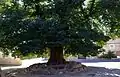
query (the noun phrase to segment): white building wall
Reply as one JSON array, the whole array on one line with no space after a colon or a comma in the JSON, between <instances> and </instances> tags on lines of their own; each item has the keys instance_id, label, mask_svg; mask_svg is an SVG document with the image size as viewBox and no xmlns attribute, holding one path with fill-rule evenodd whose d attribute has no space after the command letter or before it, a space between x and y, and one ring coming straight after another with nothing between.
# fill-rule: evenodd
<instances>
[{"instance_id":1,"label":"white building wall","mask_svg":"<svg viewBox=\"0 0 120 77\"><path fill-rule=\"evenodd\" d=\"M115 40L110 40L106 43L107 44L103 46L103 50L104 48L106 52L110 51L114 51L116 55L116 52L120 52L120 39L113 39Z\"/></svg>"}]
</instances>

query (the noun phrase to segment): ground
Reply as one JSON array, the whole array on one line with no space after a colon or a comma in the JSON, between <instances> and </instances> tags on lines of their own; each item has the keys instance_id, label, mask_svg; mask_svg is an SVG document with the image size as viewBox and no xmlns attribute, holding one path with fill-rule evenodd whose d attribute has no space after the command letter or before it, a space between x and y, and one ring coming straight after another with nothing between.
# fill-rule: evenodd
<instances>
[{"instance_id":1,"label":"ground","mask_svg":"<svg viewBox=\"0 0 120 77\"><path fill-rule=\"evenodd\" d=\"M87 66L89 66L87 71L83 72L70 73L64 74L50 75L29 75L31 74L27 75L22 75L18 77L120 77L120 63L119 61L118 63L119 59L117 61L113 62L112 60L110 61L111 60L103 62L97 61L93 60L95 61L91 61L91 59L89 63L89 61L85 61L78 59L79 60L74 60L78 62L81 61L82 63L83 64ZM37 63L42 62L40 63L46 62L46 60L42 60L42 58L35 58L37 59L25 60L21 61L24 63L20 66L14 67L3 67L2 69L4 70L10 68L22 68L27 67L35 63Z\"/></svg>"}]
</instances>

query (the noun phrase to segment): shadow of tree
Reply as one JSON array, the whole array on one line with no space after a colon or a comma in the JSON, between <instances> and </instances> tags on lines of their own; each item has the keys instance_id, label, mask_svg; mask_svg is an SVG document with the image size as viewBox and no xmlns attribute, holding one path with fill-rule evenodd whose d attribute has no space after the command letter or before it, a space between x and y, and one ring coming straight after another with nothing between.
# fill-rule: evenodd
<instances>
[{"instance_id":1,"label":"shadow of tree","mask_svg":"<svg viewBox=\"0 0 120 77\"><path fill-rule=\"evenodd\" d=\"M81 72L69 73L57 75L36 75L30 76L32 75L27 75L27 74L23 76L23 75L18 76L21 77L120 77L120 69L110 69L102 67L88 67L88 70L84 72Z\"/></svg>"}]
</instances>

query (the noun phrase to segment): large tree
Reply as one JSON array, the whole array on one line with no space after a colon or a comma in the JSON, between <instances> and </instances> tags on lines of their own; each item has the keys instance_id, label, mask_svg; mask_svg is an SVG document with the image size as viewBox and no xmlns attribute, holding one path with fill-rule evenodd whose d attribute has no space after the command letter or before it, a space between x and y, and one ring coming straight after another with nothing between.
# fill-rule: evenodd
<instances>
[{"instance_id":1,"label":"large tree","mask_svg":"<svg viewBox=\"0 0 120 77\"><path fill-rule=\"evenodd\" d=\"M106 28L111 29L111 23L106 24L106 22L113 21L109 17L113 16L110 13L108 18L105 17L107 12L105 12L105 9L109 9L110 8L105 8L103 4L101 7L101 5L103 1L101 0L50 0L11 0L7 1L3 0L2 4L0 6L3 8L0 8L1 9L0 16L1 14L0 21L0 32L1 30L0 37L0 46L3 48L7 48L11 50L18 51L19 51L24 55L31 52L38 53L45 51L47 47L48 48L50 49L50 58L48 62L48 64L60 64L65 63L65 60L63 56L63 50L67 53L73 53L71 54L79 53L83 54L85 56L89 54L91 51L91 53L95 52L102 47L103 42L107 41L109 38L107 33L108 33ZM103 29L104 27L106 31L101 30Z\"/></svg>"}]
</instances>

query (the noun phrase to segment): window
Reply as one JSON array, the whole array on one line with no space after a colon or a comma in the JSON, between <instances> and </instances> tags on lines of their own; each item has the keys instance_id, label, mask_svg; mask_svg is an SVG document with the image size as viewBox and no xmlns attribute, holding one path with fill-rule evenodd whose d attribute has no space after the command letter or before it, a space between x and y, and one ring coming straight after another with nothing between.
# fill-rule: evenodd
<instances>
[{"instance_id":1,"label":"window","mask_svg":"<svg viewBox=\"0 0 120 77\"><path fill-rule=\"evenodd\" d=\"M111 50L115 49L115 45L114 44L110 44L109 46L110 50Z\"/></svg>"},{"instance_id":2,"label":"window","mask_svg":"<svg viewBox=\"0 0 120 77\"><path fill-rule=\"evenodd\" d=\"M111 49L114 45L110 45Z\"/></svg>"}]
</instances>

